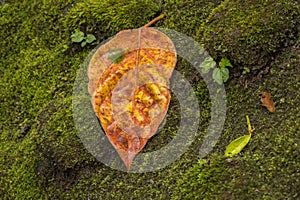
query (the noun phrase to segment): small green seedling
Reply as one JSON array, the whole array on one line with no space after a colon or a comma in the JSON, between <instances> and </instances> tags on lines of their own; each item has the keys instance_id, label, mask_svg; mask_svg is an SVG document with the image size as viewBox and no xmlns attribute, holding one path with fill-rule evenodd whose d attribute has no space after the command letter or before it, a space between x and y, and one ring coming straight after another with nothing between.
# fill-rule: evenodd
<instances>
[{"instance_id":1,"label":"small green seedling","mask_svg":"<svg viewBox=\"0 0 300 200\"><path fill-rule=\"evenodd\" d=\"M71 37L72 42L79 43L81 43L81 47L84 47L87 43L89 44L96 40L96 37L92 34L88 34L85 36L84 37L84 33L78 29L77 30L76 28L75 33L72 34Z\"/></svg>"},{"instance_id":2,"label":"small green seedling","mask_svg":"<svg viewBox=\"0 0 300 200\"><path fill-rule=\"evenodd\" d=\"M248 115L246 115L246 118L248 126L248 130L249 134L247 135L242 136L236 139L230 143L227 147L225 152L225 156L230 157L232 157L237 154L247 145L251 138L252 133L255 129L251 127L251 125L250 120Z\"/></svg>"},{"instance_id":3,"label":"small green seedling","mask_svg":"<svg viewBox=\"0 0 300 200\"><path fill-rule=\"evenodd\" d=\"M250 69L248 67L244 67L243 70L242 74L246 74L250 72Z\"/></svg>"},{"instance_id":4,"label":"small green seedling","mask_svg":"<svg viewBox=\"0 0 300 200\"><path fill-rule=\"evenodd\" d=\"M200 68L202 68L202 72L205 74L206 74L212 69L216 66L216 62L214 61L212 57L208 57L200 64Z\"/></svg>"},{"instance_id":5,"label":"small green seedling","mask_svg":"<svg viewBox=\"0 0 300 200\"><path fill-rule=\"evenodd\" d=\"M229 78L229 71L227 67L232 67L232 65L228 59L226 58L222 58L220 62L219 63L219 68L215 68L213 72L213 78L217 83L221 85L223 82L227 82L227 81Z\"/></svg>"},{"instance_id":6,"label":"small green seedling","mask_svg":"<svg viewBox=\"0 0 300 200\"><path fill-rule=\"evenodd\" d=\"M227 67L232 67L232 65L228 59L223 57L219 63L219 67L214 67L216 66L216 62L210 57L208 57L201 63L200 67L202 68L202 72L205 74L209 72L213 68L212 77L216 83L217 82L220 86L223 82L226 82L229 78L229 71Z\"/></svg>"}]
</instances>

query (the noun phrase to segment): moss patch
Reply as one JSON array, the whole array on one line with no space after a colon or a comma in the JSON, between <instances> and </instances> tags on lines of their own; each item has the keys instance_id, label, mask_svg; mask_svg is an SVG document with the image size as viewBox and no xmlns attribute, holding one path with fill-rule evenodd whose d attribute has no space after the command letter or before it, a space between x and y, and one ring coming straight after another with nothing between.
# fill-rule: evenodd
<instances>
[{"instance_id":1,"label":"moss patch","mask_svg":"<svg viewBox=\"0 0 300 200\"><path fill-rule=\"evenodd\" d=\"M39 186L46 188L50 186L56 188L68 188L77 182L81 174L85 172L86 170L93 171L103 166L98 162L87 152L77 136L73 121L72 112L72 97L67 97L69 98L51 101L42 108L37 117L37 125L34 131L33 139L36 145L36 149L39 154L37 165L35 172L39 177Z\"/></svg>"},{"instance_id":2,"label":"moss patch","mask_svg":"<svg viewBox=\"0 0 300 200\"><path fill-rule=\"evenodd\" d=\"M223 1L219 0L200 0L196 1L190 0L178 0L174 1L161 1L161 12L166 14L166 19L160 21L155 25L171 29L187 35L191 37L194 37L198 28L205 20L210 14L213 9L219 5Z\"/></svg>"},{"instance_id":3,"label":"moss patch","mask_svg":"<svg viewBox=\"0 0 300 200\"><path fill-rule=\"evenodd\" d=\"M295 40L296 27L299 23L299 13L293 1L265 1L266 5L257 2L227 1L171 1L149 0L133 1L107 0L103 1L89 0L59 0L33 1L4 1L0 8L1 39L0 60L1 133L0 138L0 198L5 199L83 199L180 199L196 198L241 199L251 199L260 198L278 199L287 197L291 199L299 197L299 142L299 79L299 45L290 46ZM228 115L224 131L212 154L198 163L199 146L206 132L210 117L210 103L209 94L205 84L186 60L179 58L176 69L184 74L191 83L200 102L200 126L195 140L187 152L175 162L163 169L155 172L139 174L126 173L114 170L95 160L85 149L81 143L74 126L71 107L73 86L77 71L81 66L83 61L95 44L82 48L70 41L70 36L75 29L94 34L99 42L124 29L140 27L161 13L165 13L167 17L155 25L165 28L174 29L205 43L216 58L227 57L234 63L241 63L248 66L258 66L266 62L271 64L270 74L255 82L254 79L247 79L242 85L237 78L227 84ZM161 132L150 140L143 152L149 152L164 146L174 137L178 119L177 112L179 108L176 98L173 98L166 125ZM226 160L223 156L226 145L231 141L246 132L245 114L249 115L256 130L250 142L242 152L231 160ZM276 105L276 112L270 115L261 105L255 93L257 89L266 90L273 94ZM235 26L242 34L234 42L231 34ZM226 51L215 49L221 42ZM269 62L274 53L280 55ZM279 50L287 44L285 53ZM224 24L230 18L232 23ZM214 35L215 31L223 35Z\"/></svg>"},{"instance_id":4,"label":"moss patch","mask_svg":"<svg viewBox=\"0 0 300 200\"><path fill-rule=\"evenodd\" d=\"M227 89L228 109L227 118L224 132L215 148L215 154L206 159L200 161L192 167L182 180L178 182L174 195L174 199L209 199L213 198L220 199L295 199L299 198L300 176L300 165L298 161L300 160L300 146L299 129L300 125L299 114L300 94L298 89L300 86L300 74L298 69L300 58L300 47L296 45L288 51L281 54L274 63L270 74L259 82L254 82L250 88L243 85L229 84ZM250 116L251 123L256 129L249 143L241 153L229 160L223 156L227 145L233 140L238 137L247 134L246 113ZM276 104L276 109L275 113L269 113L261 104L258 97L258 91L268 91L272 94Z\"/></svg>"},{"instance_id":5,"label":"moss patch","mask_svg":"<svg viewBox=\"0 0 300 200\"><path fill-rule=\"evenodd\" d=\"M259 69L265 66L271 62L280 49L291 45L296 41L299 30L300 21L299 17L300 9L298 1L278 1L274 0L245 2L240 0L227 0L212 11L210 15L202 25L198 31L198 37L204 44L206 48L215 59L227 58L233 62L237 68L242 69L246 66L252 70Z\"/></svg>"},{"instance_id":6,"label":"moss patch","mask_svg":"<svg viewBox=\"0 0 300 200\"><path fill-rule=\"evenodd\" d=\"M86 33L90 33L94 34L97 38L99 42L110 37L114 35L120 31L126 29L131 29L140 27L144 25L155 17L160 14L158 6L152 1L147 0L135 1L128 0L122 1L117 0L107 1L89 0L85 0L75 5L75 6L70 9L66 15L65 22L66 27L69 32L73 32L77 28Z\"/></svg>"}]
</instances>

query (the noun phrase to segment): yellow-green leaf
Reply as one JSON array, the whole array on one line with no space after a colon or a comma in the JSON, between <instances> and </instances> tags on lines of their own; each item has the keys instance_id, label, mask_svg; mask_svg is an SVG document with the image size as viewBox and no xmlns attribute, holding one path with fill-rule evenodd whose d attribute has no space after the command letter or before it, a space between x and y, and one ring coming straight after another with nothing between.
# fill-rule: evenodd
<instances>
[{"instance_id":1,"label":"yellow-green leaf","mask_svg":"<svg viewBox=\"0 0 300 200\"><path fill-rule=\"evenodd\" d=\"M251 134L247 135L245 135L238 138L231 142L227 147L225 152L225 156L230 157L232 157L237 154L246 146L249 141L251 137Z\"/></svg>"}]
</instances>

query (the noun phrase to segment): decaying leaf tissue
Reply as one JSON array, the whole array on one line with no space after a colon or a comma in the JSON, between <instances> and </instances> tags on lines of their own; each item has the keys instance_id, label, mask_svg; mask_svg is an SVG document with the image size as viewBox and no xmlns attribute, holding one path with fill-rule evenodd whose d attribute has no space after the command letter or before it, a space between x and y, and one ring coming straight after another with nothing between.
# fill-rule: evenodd
<instances>
[{"instance_id":1,"label":"decaying leaf tissue","mask_svg":"<svg viewBox=\"0 0 300 200\"><path fill-rule=\"evenodd\" d=\"M271 97L272 97L270 93L266 92L261 92L259 93L260 95L260 99L262 103L262 105L266 107L270 112L274 112L275 110L275 104L272 99Z\"/></svg>"},{"instance_id":2,"label":"decaying leaf tissue","mask_svg":"<svg viewBox=\"0 0 300 200\"><path fill-rule=\"evenodd\" d=\"M144 147L148 139L154 135L158 127L164 118L168 109L170 100L169 79L176 64L176 51L173 43L166 35L156 29L143 26L138 29L121 31L112 39L105 44L99 47L90 60L88 72L89 82L88 90L92 98L92 104L95 112L100 121L108 139L117 151L124 163L127 169L129 169L134 158Z\"/></svg>"}]
</instances>

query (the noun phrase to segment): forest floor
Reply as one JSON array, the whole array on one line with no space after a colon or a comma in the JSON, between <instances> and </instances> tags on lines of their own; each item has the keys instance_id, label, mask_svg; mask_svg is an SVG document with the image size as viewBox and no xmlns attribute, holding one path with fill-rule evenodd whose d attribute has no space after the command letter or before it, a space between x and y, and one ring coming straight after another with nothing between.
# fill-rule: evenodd
<instances>
[{"instance_id":1,"label":"forest floor","mask_svg":"<svg viewBox=\"0 0 300 200\"><path fill-rule=\"evenodd\" d=\"M241 16L248 12L254 15L268 11L268 6L261 10L260 1L249 3L237 0L179 1L140 0L136 2L129 0L69 0L24 1L4 0L0 6L1 41L0 82L1 111L0 130L0 199L178 199L300 199L300 75L300 8L295 6L294 15L279 15L268 13L254 19L271 26L262 29L259 23L247 26L234 18L226 18L232 12ZM105 165L90 154L81 141L75 126L72 106L74 81L85 59L94 48L104 40L123 30L140 27L161 13L167 14L156 26L175 30L183 33L199 42L207 45L209 53L217 60L226 54L233 64L228 81L224 84L226 93L226 118L223 130L212 151L203 158L199 158L199 151L210 122L211 101L206 83L186 60L180 56L175 69L184 74L192 86L199 101L200 117L199 121L200 125L193 141L185 153L174 162L164 168L152 172L142 173L130 173L117 170ZM173 94L165 123L160 132L150 139L142 153L151 152L164 147L176 136L176 129L180 120L178 102ZM213 29L223 13L228 23L237 23L245 33L236 43L225 43L237 35L228 27L215 32L224 34L224 44L228 48L223 52L205 43L213 40L212 45L218 45L219 36L210 30L204 31L203 26ZM224 156L226 146L235 139L247 133L246 115L250 116L251 124L255 129L250 141L242 151L231 159ZM83 47L71 41L71 35L77 29L95 35L98 40ZM269 112L260 102L259 91L266 91L272 94L276 109L274 113ZM281 1L287 10L297 4L297 1ZM286 39L277 27L286 27ZM245 47L255 45L257 52L251 52ZM241 63L245 64L251 71L243 74L244 67ZM274 26L271 21L262 18L267 15L276 22ZM266 29L276 36L262 35ZM276 4L276 1L269 0L264 3ZM286 24L280 21L283 16L287 19ZM244 10L236 9L236 5L243 6ZM260 62L258 55L265 55ZM243 47L246 51L238 54Z\"/></svg>"}]
</instances>

